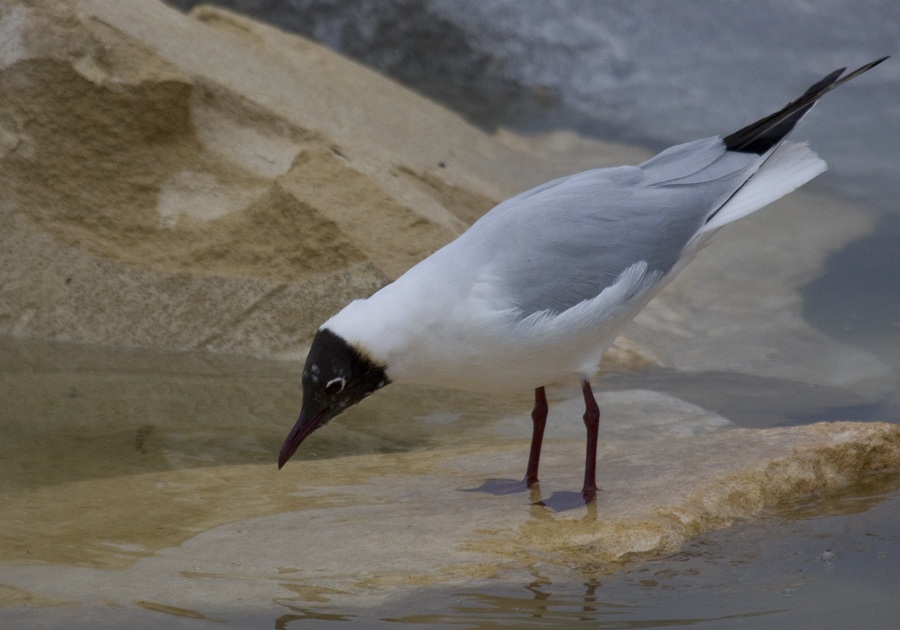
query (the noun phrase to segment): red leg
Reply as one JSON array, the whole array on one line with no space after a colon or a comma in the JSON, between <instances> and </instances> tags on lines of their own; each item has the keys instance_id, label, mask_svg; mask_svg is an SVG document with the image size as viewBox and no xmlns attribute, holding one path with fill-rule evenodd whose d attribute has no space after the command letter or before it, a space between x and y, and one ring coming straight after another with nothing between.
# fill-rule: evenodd
<instances>
[{"instance_id":1,"label":"red leg","mask_svg":"<svg viewBox=\"0 0 900 630\"><path fill-rule=\"evenodd\" d=\"M531 487L538 482L538 469L543 437L548 411L548 405L544 387L540 387L535 390L535 404L531 415L533 423L533 432L531 445L525 480L527 487Z\"/></svg>"},{"instance_id":2,"label":"red leg","mask_svg":"<svg viewBox=\"0 0 900 630\"><path fill-rule=\"evenodd\" d=\"M596 477L596 459L600 411L595 399L589 381L582 379L582 388L585 404L585 413L583 417L587 432L586 444L585 476L582 494L586 503L593 501L597 492Z\"/></svg>"}]
</instances>

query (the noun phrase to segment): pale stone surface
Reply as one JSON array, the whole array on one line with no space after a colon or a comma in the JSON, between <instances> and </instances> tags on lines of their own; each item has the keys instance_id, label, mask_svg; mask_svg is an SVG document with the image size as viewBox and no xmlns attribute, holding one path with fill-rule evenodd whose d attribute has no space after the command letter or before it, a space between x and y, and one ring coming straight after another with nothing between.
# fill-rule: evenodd
<instances>
[{"instance_id":1,"label":"pale stone surface","mask_svg":"<svg viewBox=\"0 0 900 630\"><path fill-rule=\"evenodd\" d=\"M508 446L449 448L425 452L305 461L279 473L271 466L229 466L102 479L54 486L2 504L0 522L20 524L5 529L0 579L12 604L23 602L27 593L38 601L127 606L140 599L213 617L221 602L233 602L239 594L251 609L280 600L359 606L408 592L412 588L551 574L673 552L689 538L818 491L835 489L864 474L894 469L900 455L900 425L829 423L792 428L761 430L727 429L687 436L658 430L606 441L600 451L601 492L596 508L558 512L530 503L541 495L551 505L559 490L501 495L460 491L477 487L487 478L503 477L521 467L528 440L519 440ZM580 484L580 440L568 438L548 442L542 469L543 487L576 491Z\"/></svg>"}]
</instances>

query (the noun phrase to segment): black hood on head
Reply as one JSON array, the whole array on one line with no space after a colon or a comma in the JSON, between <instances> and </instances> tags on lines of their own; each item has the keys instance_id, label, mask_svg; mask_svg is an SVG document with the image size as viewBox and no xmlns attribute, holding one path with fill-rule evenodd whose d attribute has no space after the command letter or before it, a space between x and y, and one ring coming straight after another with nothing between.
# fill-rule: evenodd
<instances>
[{"instance_id":1,"label":"black hood on head","mask_svg":"<svg viewBox=\"0 0 900 630\"><path fill-rule=\"evenodd\" d=\"M323 328L318 331L311 346L302 374L303 401L300 416L283 444L279 458L279 469L290 458L305 438L348 407L360 402L363 398L390 383L385 371L386 366L376 363L363 351L328 329Z\"/></svg>"},{"instance_id":2,"label":"black hood on head","mask_svg":"<svg viewBox=\"0 0 900 630\"><path fill-rule=\"evenodd\" d=\"M361 397L349 403L354 404L366 394L373 392L390 382L385 373L386 366L378 364L356 346L350 344L342 337L325 328L319 330L315 336L306 360L302 376L304 398L322 392L331 380L337 378L345 379L345 390L359 392Z\"/></svg>"}]
</instances>

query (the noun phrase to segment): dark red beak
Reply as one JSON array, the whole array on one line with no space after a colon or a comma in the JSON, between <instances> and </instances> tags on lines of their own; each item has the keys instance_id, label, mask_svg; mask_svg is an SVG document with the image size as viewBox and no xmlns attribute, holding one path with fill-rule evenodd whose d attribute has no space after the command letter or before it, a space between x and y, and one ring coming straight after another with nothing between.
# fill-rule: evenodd
<instances>
[{"instance_id":1,"label":"dark red beak","mask_svg":"<svg viewBox=\"0 0 900 630\"><path fill-rule=\"evenodd\" d=\"M322 424L322 419L326 416L327 408L313 415L309 414L305 409L302 410L298 419L285 440L280 451L278 461L278 468L281 469L284 465L293 455L304 440Z\"/></svg>"}]
</instances>

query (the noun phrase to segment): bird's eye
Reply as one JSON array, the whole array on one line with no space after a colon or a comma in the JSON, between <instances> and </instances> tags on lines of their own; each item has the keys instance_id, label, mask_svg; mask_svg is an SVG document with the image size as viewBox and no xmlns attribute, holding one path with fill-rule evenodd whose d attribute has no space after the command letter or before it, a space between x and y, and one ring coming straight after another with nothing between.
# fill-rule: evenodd
<instances>
[{"instance_id":1,"label":"bird's eye","mask_svg":"<svg viewBox=\"0 0 900 630\"><path fill-rule=\"evenodd\" d=\"M346 382L344 378L340 377L331 380L326 384L325 388L325 392L330 395L336 394L340 392L344 389Z\"/></svg>"}]
</instances>

